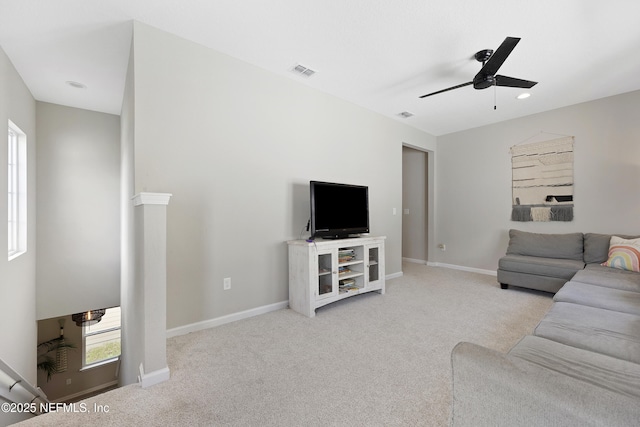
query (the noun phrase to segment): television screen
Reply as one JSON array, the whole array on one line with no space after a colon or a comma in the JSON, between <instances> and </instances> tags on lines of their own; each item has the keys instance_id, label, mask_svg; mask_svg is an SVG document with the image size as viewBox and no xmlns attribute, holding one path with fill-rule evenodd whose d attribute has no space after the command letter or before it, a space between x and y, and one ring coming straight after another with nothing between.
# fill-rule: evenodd
<instances>
[{"instance_id":1,"label":"television screen","mask_svg":"<svg viewBox=\"0 0 640 427\"><path fill-rule=\"evenodd\" d=\"M345 238L352 234L369 233L368 191L368 187L355 185L310 181L311 220L311 238L317 237L332 238Z\"/></svg>"}]
</instances>

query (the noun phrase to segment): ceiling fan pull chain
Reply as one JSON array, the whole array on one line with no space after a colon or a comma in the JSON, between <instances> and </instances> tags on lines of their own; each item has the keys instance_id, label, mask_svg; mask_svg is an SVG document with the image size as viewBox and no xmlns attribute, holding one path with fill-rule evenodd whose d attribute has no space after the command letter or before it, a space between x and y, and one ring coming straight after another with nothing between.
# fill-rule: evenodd
<instances>
[{"instance_id":1,"label":"ceiling fan pull chain","mask_svg":"<svg viewBox=\"0 0 640 427\"><path fill-rule=\"evenodd\" d=\"M494 110L496 110L497 109L496 104L497 104L496 99L497 95L496 94L496 86L494 83Z\"/></svg>"}]
</instances>

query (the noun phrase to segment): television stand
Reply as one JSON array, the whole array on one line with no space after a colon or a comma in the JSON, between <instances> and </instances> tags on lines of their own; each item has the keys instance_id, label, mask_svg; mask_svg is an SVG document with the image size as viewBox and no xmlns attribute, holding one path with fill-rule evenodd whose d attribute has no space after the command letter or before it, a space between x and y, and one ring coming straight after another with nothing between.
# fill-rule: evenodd
<instances>
[{"instance_id":1,"label":"television stand","mask_svg":"<svg viewBox=\"0 0 640 427\"><path fill-rule=\"evenodd\" d=\"M334 240L319 239L315 241L297 240L288 241L289 265L289 307L295 311L309 317L314 317L316 308L356 295L373 291L385 294L385 273L384 236L379 237L365 236L366 237L349 238Z\"/></svg>"},{"instance_id":2,"label":"television stand","mask_svg":"<svg viewBox=\"0 0 640 427\"><path fill-rule=\"evenodd\" d=\"M324 236L320 239L327 240L339 240L357 238L362 237L359 235L336 235L334 236ZM316 238L312 238L309 240L316 240Z\"/></svg>"}]
</instances>

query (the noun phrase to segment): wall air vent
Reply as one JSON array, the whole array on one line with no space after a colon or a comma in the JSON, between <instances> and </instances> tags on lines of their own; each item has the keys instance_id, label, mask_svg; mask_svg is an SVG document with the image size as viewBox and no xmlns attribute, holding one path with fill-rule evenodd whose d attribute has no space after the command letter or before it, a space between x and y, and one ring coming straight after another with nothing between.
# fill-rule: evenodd
<instances>
[{"instance_id":1,"label":"wall air vent","mask_svg":"<svg viewBox=\"0 0 640 427\"><path fill-rule=\"evenodd\" d=\"M299 64L297 64L297 65L293 67L291 71L297 74L307 78L312 76L317 72L303 65Z\"/></svg>"},{"instance_id":2,"label":"wall air vent","mask_svg":"<svg viewBox=\"0 0 640 427\"><path fill-rule=\"evenodd\" d=\"M410 112L406 111L402 111L404 112L398 113L398 117L399 116L403 118L408 118L414 116L414 114Z\"/></svg>"}]
</instances>

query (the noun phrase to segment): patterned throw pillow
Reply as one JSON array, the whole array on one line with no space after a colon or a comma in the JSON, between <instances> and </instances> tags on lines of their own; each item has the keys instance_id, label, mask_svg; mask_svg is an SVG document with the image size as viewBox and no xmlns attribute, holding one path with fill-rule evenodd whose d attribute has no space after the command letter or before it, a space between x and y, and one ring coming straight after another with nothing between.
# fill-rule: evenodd
<instances>
[{"instance_id":1,"label":"patterned throw pillow","mask_svg":"<svg viewBox=\"0 0 640 427\"><path fill-rule=\"evenodd\" d=\"M627 240L617 236L611 236L608 256L608 260L601 265L619 269L640 272L640 238L636 239Z\"/></svg>"}]
</instances>

